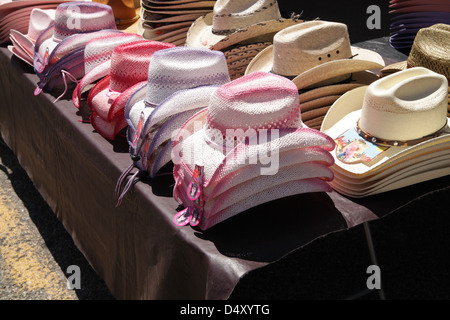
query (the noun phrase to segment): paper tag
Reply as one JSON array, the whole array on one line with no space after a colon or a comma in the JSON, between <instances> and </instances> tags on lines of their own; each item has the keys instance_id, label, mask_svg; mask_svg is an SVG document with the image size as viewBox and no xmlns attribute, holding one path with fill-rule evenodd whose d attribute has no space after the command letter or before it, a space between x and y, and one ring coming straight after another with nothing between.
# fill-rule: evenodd
<instances>
[{"instance_id":1,"label":"paper tag","mask_svg":"<svg viewBox=\"0 0 450 320\"><path fill-rule=\"evenodd\" d=\"M135 150L142 132L145 116L144 112L141 112L140 117L135 133L133 137L132 146Z\"/></svg>"},{"instance_id":2,"label":"paper tag","mask_svg":"<svg viewBox=\"0 0 450 320\"><path fill-rule=\"evenodd\" d=\"M372 161L376 157L382 153L390 147L380 146L375 144L362 138L356 131L353 127L340 135L335 139L336 145L336 155L337 159L344 163L367 163Z\"/></svg>"}]
</instances>

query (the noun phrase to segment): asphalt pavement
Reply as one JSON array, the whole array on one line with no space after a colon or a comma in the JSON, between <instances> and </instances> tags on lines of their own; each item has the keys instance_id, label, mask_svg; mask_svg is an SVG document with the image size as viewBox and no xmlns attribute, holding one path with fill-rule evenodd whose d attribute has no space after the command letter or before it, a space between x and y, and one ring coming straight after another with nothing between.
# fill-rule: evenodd
<instances>
[{"instance_id":1,"label":"asphalt pavement","mask_svg":"<svg viewBox=\"0 0 450 320\"><path fill-rule=\"evenodd\" d=\"M0 140L0 300L113 300L114 298L103 281L92 268L74 243L71 237L38 192L25 171L20 165L16 157L3 140Z\"/></svg>"}]
</instances>

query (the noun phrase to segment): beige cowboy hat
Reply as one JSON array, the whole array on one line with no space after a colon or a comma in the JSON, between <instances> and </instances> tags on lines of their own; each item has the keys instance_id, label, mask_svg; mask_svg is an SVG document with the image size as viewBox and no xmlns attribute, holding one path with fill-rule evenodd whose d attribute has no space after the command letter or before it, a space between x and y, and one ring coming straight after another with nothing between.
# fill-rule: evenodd
<instances>
[{"instance_id":1,"label":"beige cowboy hat","mask_svg":"<svg viewBox=\"0 0 450 320\"><path fill-rule=\"evenodd\" d=\"M324 119L320 130L335 140L336 146L333 155L335 162L332 167L336 181L329 184L339 192L354 197L361 197L396 189L438 177L450 174L449 160L450 150L450 128L447 116L448 82L444 76L423 67L419 67L401 71L382 78L367 86L359 87L344 94L332 105Z\"/></svg>"},{"instance_id":2,"label":"beige cowboy hat","mask_svg":"<svg viewBox=\"0 0 450 320\"><path fill-rule=\"evenodd\" d=\"M450 44L450 25L441 23L439 23L430 27L420 29L415 38L409 54L406 60L391 64L381 69L381 75L385 75L407 69L408 68L421 66L442 74L450 80L450 56L449 52Z\"/></svg>"},{"instance_id":3,"label":"beige cowboy hat","mask_svg":"<svg viewBox=\"0 0 450 320\"><path fill-rule=\"evenodd\" d=\"M271 72L291 78L300 90L339 82L349 77L352 73L382 68L384 64L383 58L377 53L371 50L351 46L348 33L347 26L343 23L315 20L286 28L275 34L272 45L260 52L247 67L246 74L258 71Z\"/></svg>"},{"instance_id":4,"label":"beige cowboy hat","mask_svg":"<svg viewBox=\"0 0 450 320\"><path fill-rule=\"evenodd\" d=\"M195 20L188 32L185 46L203 47L215 50L222 50L238 43L242 44L246 42L251 43L267 41L272 41L272 38L275 33L289 26L303 22L296 18L286 19L282 18L279 9L278 4L276 0L263 0L259 1L251 0L239 1L221 0L217 0L214 6L213 11Z\"/></svg>"}]
</instances>

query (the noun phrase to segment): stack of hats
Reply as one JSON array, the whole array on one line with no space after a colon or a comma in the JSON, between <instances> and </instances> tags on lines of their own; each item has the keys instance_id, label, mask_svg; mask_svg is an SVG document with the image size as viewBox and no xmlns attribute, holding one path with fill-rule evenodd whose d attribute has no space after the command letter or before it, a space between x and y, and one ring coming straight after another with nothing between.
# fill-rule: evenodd
<instances>
[{"instance_id":1,"label":"stack of hats","mask_svg":"<svg viewBox=\"0 0 450 320\"><path fill-rule=\"evenodd\" d=\"M44 89L51 90L63 84L67 87L67 76L72 80L80 79L84 74L84 52L87 42L93 39L113 33L119 33L122 31L117 30L111 6L93 2L80 1L63 3L57 6L55 14L55 22L42 32L40 34L35 44L34 53L34 71L38 76L40 81L35 91L36 96Z\"/></svg>"},{"instance_id":2,"label":"stack of hats","mask_svg":"<svg viewBox=\"0 0 450 320\"><path fill-rule=\"evenodd\" d=\"M92 88L92 84L108 75L111 67L111 56L115 48L123 44L137 41L144 40L142 37L136 34L128 33L114 33L99 37L88 41L85 47L84 54L84 76L78 83L72 94L73 105L79 109L82 107L82 96Z\"/></svg>"},{"instance_id":3,"label":"stack of hats","mask_svg":"<svg viewBox=\"0 0 450 320\"><path fill-rule=\"evenodd\" d=\"M186 40L186 46L199 47L207 48L224 52L229 68L230 76L232 80L243 76L246 68L251 59L264 48L272 44L274 34L279 31L290 26L304 22L295 17L287 19L281 17L280 11L276 0L247 0L243 1L217 1L214 6L213 11L197 19L189 28Z\"/></svg>"},{"instance_id":4,"label":"stack of hats","mask_svg":"<svg viewBox=\"0 0 450 320\"><path fill-rule=\"evenodd\" d=\"M296 86L287 78L264 72L256 72L242 77L221 86L213 92L208 107L197 113L185 123L173 140L173 156L175 185L174 190L174 198L185 208L174 215L174 222L178 225L190 224L205 230L248 209L273 200L301 193L332 191L328 183L334 177L329 167L334 162L330 152L334 147L334 141L328 136L315 129L304 127L301 120L301 107Z\"/></svg>"},{"instance_id":5,"label":"stack of hats","mask_svg":"<svg viewBox=\"0 0 450 320\"><path fill-rule=\"evenodd\" d=\"M385 76L408 68L419 67L424 67L438 73L444 75L450 82L450 25L440 23L429 27L420 29L418 32L406 61L401 61L387 66L381 70L381 76ZM449 86L448 112L448 116L450 116L450 88Z\"/></svg>"},{"instance_id":6,"label":"stack of hats","mask_svg":"<svg viewBox=\"0 0 450 320\"><path fill-rule=\"evenodd\" d=\"M126 120L128 124L127 139L130 146L130 155L133 161L129 168L125 171L118 181L116 190L119 204L133 182L134 177L130 178L122 191L120 191L122 183L130 171L135 167L146 176L155 177L159 170L171 161L171 144L172 134L180 128L184 122L200 109L207 107L211 95L218 87L230 81L225 58L222 52L203 48L175 47L156 52L151 59L148 69L148 79L136 89L127 102L124 111Z\"/></svg>"},{"instance_id":7,"label":"stack of hats","mask_svg":"<svg viewBox=\"0 0 450 320\"><path fill-rule=\"evenodd\" d=\"M390 40L391 46L399 50L406 52L410 50L417 33L421 28L425 28L438 23L450 24L450 2L447 0L390 0L389 5L390 11L389 11L391 23L390 28L391 33Z\"/></svg>"},{"instance_id":8,"label":"stack of hats","mask_svg":"<svg viewBox=\"0 0 450 320\"><path fill-rule=\"evenodd\" d=\"M110 65L106 70L107 76L95 84L95 85L89 92L87 103L91 111L90 118L90 122L95 130L105 138L113 141L127 125L124 115L125 104L133 93L135 85L147 80L147 74L150 62L154 53L160 50L174 47L173 44L147 40L141 40L119 45L113 50L110 61L104 63ZM96 67L92 73L105 70L101 67Z\"/></svg>"},{"instance_id":9,"label":"stack of hats","mask_svg":"<svg viewBox=\"0 0 450 320\"><path fill-rule=\"evenodd\" d=\"M422 67L414 67L386 76L365 87L357 88L346 93L332 105L323 122L321 130L335 140L336 148L333 154L336 163L331 167L335 175L330 184L335 190L350 197L360 198L408 186L450 174L450 131L447 107L448 82L445 76Z\"/></svg>"},{"instance_id":10,"label":"stack of hats","mask_svg":"<svg viewBox=\"0 0 450 320\"><path fill-rule=\"evenodd\" d=\"M0 2L0 43L6 43L10 42L9 36L10 34L10 30L13 29L23 34L28 32L30 16L33 9L38 8L42 10L52 9L55 10L58 5L64 2L69 2L66 0L8 0Z\"/></svg>"},{"instance_id":11,"label":"stack of hats","mask_svg":"<svg viewBox=\"0 0 450 320\"><path fill-rule=\"evenodd\" d=\"M10 29L10 37L11 45L8 45L8 49L16 56L33 67L34 49L36 41L41 32L48 28L52 24L54 23L55 9L47 9L33 8L29 17L28 33L22 33L21 31L14 29Z\"/></svg>"},{"instance_id":12,"label":"stack of hats","mask_svg":"<svg viewBox=\"0 0 450 320\"><path fill-rule=\"evenodd\" d=\"M273 44L263 50L251 60L244 74L260 71L271 72L293 80L300 92L300 100L302 111L302 121L309 127L319 129L325 115L330 107L343 93L362 85L369 84L377 79L376 74L370 71L384 67L384 59L377 53L367 49L351 46L348 33L347 26L342 23L317 20L305 22L288 27L275 34Z\"/></svg>"},{"instance_id":13,"label":"stack of hats","mask_svg":"<svg viewBox=\"0 0 450 320\"><path fill-rule=\"evenodd\" d=\"M186 39L188 29L195 20L201 16L211 11L216 1L184 0L175 0L169 1L159 0L141 0L140 19L138 24L137 33L147 39L172 43L178 46L184 46Z\"/></svg>"},{"instance_id":14,"label":"stack of hats","mask_svg":"<svg viewBox=\"0 0 450 320\"><path fill-rule=\"evenodd\" d=\"M139 18L139 8L135 7L135 0L92 0L92 1L108 5L112 8L115 19L116 24L118 29L126 32L135 33L136 31L137 23L136 23Z\"/></svg>"}]
</instances>

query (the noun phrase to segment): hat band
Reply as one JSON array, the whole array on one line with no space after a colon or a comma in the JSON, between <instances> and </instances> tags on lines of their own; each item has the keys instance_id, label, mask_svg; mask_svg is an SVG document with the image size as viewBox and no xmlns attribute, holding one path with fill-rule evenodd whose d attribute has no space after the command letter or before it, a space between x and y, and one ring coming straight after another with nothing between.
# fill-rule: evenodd
<instances>
[{"instance_id":1,"label":"hat band","mask_svg":"<svg viewBox=\"0 0 450 320\"><path fill-rule=\"evenodd\" d=\"M447 127L447 121L444 126L435 132L429 135L425 136L421 138L409 140L388 140L379 138L368 133L362 129L359 125L359 119L356 125L356 130L359 135L366 140L378 145L383 146L412 146L438 136L443 132L444 132Z\"/></svg>"}]
</instances>

